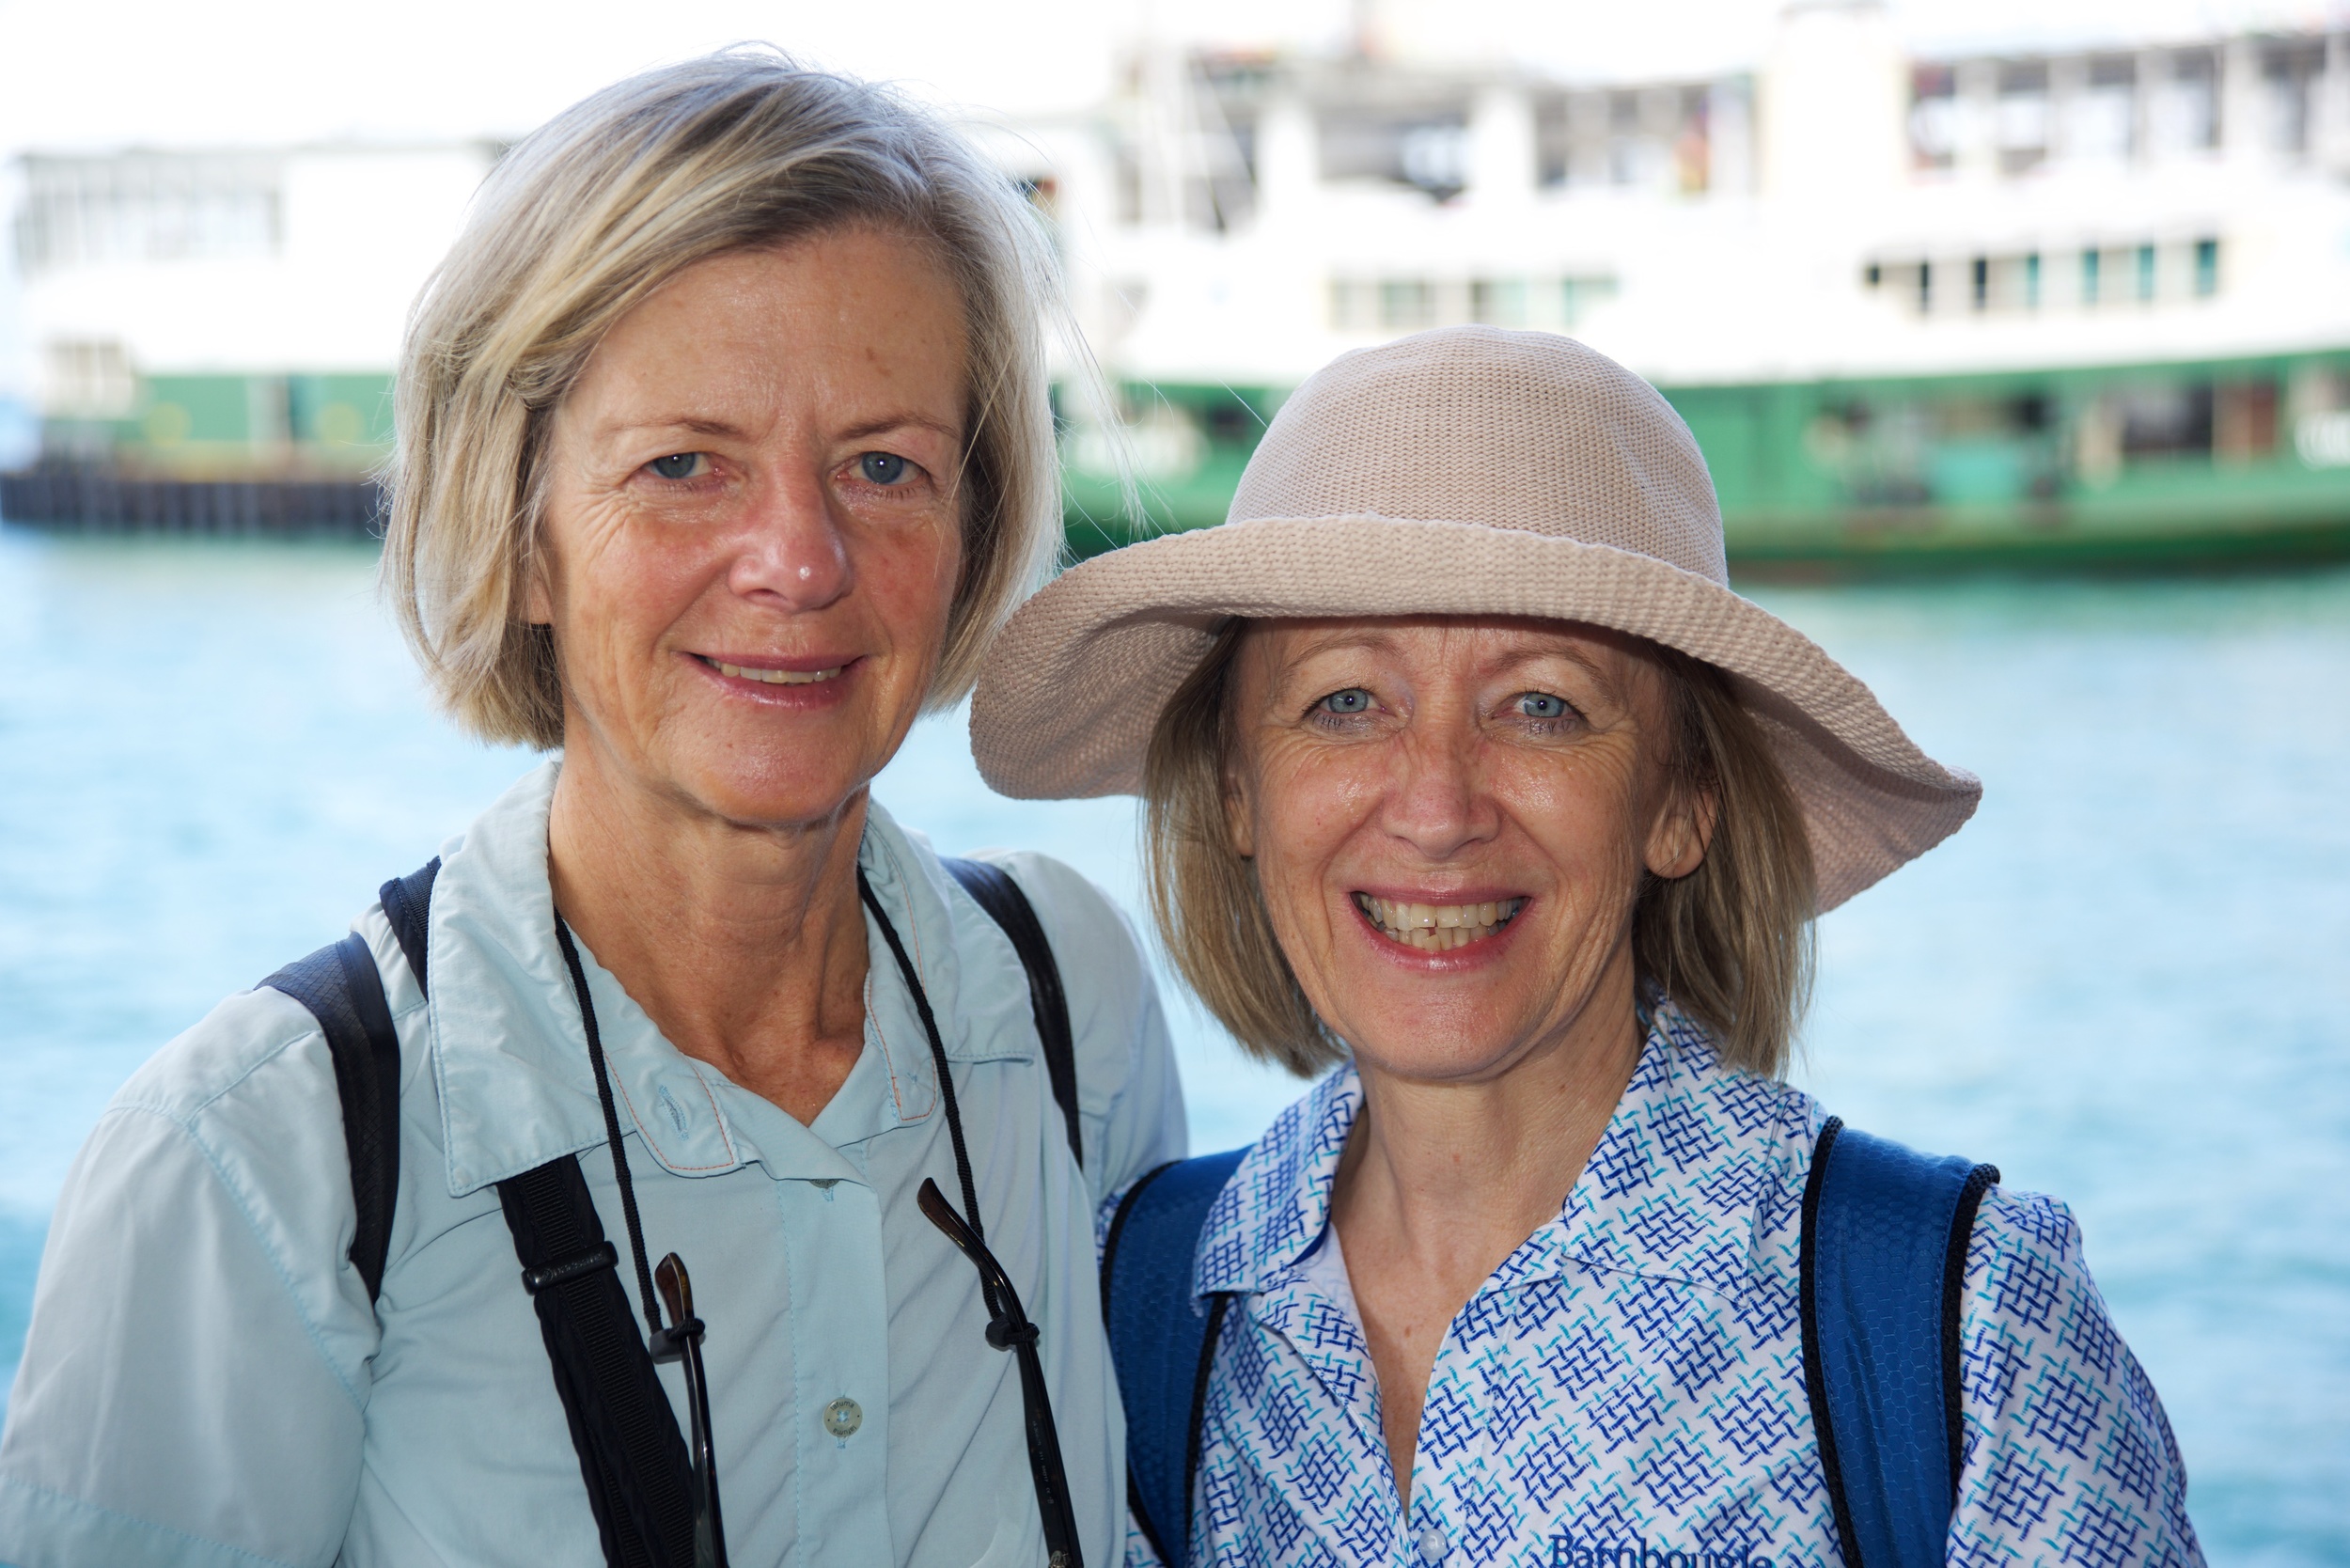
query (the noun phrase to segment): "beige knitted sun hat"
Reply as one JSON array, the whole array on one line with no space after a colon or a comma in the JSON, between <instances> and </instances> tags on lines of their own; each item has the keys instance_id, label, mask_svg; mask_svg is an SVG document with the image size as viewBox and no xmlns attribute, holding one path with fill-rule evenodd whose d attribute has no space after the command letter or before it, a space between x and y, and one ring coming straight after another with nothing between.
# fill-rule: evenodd
<instances>
[{"instance_id":1,"label":"beige knitted sun hat","mask_svg":"<svg viewBox=\"0 0 2350 1568\"><path fill-rule=\"evenodd\" d=\"M1805 813L1823 910L1835 906L1957 830L1980 801L1980 781L1924 756L1862 684L1803 635L1729 588L1719 510L1701 455L1683 421L1648 384L1592 349L1559 336L1468 326L1433 331L1342 356L1308 380L1280 409L1243 475L1226 525L1139 542L1073 567L1019 609L991 652L972 702L971 739L982 776L1012 798L1069 798L1136 792L1157 715L1230 617L1444 615L1547 618L1592 623L1652 639L1723 668L1763 729Z\"/></svg>"}]
</instances>

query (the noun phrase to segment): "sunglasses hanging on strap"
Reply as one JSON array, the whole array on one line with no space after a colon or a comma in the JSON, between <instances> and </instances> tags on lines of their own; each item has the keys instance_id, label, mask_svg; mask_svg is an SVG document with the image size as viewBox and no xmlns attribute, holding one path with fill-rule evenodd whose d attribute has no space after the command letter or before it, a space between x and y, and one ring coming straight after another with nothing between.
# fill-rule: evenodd
<instances>
[{"instance_id":1,"label":"sunglasses hanging on strap","mask_svg":"<svg viewBox=\"0 0 2350 1568\"><path fill-rule=\"evenodd\" d=\"M1022 1387L1029 1459L1050 1568L1083 1568L1060 1449L1037 1347L1038 1330L1026 1316L1008 1276L984 1243L957 1094L932 1009L903 945L860 868L857 874L860 897L882 933L914 1000L929 1043L946 1113L964 1208L959 1215L931 1179L925 1178L917 1199L924 1213L978 1268L983 1302L990 1315L985 1338L996 1350L1015 1353ZM1073 1095L1064 1104L1073 1152L1077 1137Z\"/></svg>"},{"instance_id":2,"label":"sunglasses hanging on strap","mask_svg":"<svg viewBox=\"0 0 2350 1568\"><path fill-rule=\"evenodd\" d=\"M578 1158L567 1155L497 1184L527 1289L532 1295L610 1568L727 1568L701 1343L707 1327L695 1312L690 1278L675 1252L649 1269L603 1053L576 947L558 915L556 926L588 1041L648 1332L641 1337ZM358 1221L349 1255L374 1302L381 1293L399 1184L400 1051L372 954L355 934L288 965L260 983L289 995L319 1019L337 1077ZM876 917L922 1016L941 1082L969 1224L926 1179L918 1200L924 1212L979 1269L991 1345L1014 1352L1020 1365L1028 1449L1052 1568L1082 1568L1059 1449L1036 1347L1037 1332L978 1228L971 1173L951 1077L929 1001L896 933L859 870L860 898ZM942 864L1010 937L1026 973L1046 1070L1074 1155L1080 1149L1072 1028L1056 961L1028 901L1009 874L979 861L947 859ZM428 919L438 858L381 888L382 905L419 990L427 988ZM653 1365L682 1361L693 1439L688 1445ZM666 1327L653 1302L667 1306Z\"/></svg>"}]
</instances>

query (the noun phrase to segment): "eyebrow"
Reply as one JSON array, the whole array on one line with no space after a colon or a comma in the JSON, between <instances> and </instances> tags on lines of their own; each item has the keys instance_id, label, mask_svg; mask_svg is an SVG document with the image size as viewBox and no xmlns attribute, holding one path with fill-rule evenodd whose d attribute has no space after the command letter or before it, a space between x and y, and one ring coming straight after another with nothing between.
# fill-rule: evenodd
<instances>
[{"instance_id":1,"label":"eyebrow","mask_svg":"<svg viewBox=\"0 0 2350 1568\"><path fill-rule=\"evenodd\" d=\"M1308 638L1284 662L1291 668L1306 660L1333 652L1354 650L1362 650L1376 652L1391 652L1397 641L1391 633L1384 629L1366 630L1350 627L1333 630Z\"/></svg>"},{"instance_id":2,"label":"eyebrow","mask_svg":"<svg viewBox=\"0 0 2350 1568\"><path fill-rule=\"evenodd\" d=\"M840 433L846 438L855 440L908 427L927 431L937 435L950 444L960 444L964 438L962 429L908 411L852 427Z\"/></svg>"},{"instance_id":3,"label":"eyebrow","mask_svg":"<svg viewBox=\"0 0 2350 1568\"><path fill-rule=\"evenodd\" d=\"M1310 638L1300 647L1292 661L1336 651L1357 649L1380 652L1393 651L1397 642L1396 635L1385 628L1370 629L1345 628ZM1549 657L1566 657L1597 676L1603 673L1585 649L1574 641L1561 639L1538 646L1520 646L1503 653L1495 660L1492 667L1508 668Z\"/></svg>"},{"instance_id":4,"label":"eyebrow","mask_svg":"<svg viewBox=\"0 0 2350 1568\"><path fill-rule=\"evenodd\" d=\"M593 438L607 440L661 431L681 430L694 434L741 438L747 432L728 420L693 416L678 415L665 417L625 419L605 424L595 428Z\"/></svg>"},{"instance_id":5,"label":"eyebrow","mask_svg":"<svg viewBox=\"0 0 2350 1568\"><path fill-rule=\"evenodd\" d=\"M1505 670L1550 658L1563 658L1577 665L1597 679L1606 680L1606 673L1598 661L1594 660L1585 649L1572 642L1542 647L1522 647L1505 653L1495 660L1492 668Z\"/></svg>"},{"instance_id":6,"label":"eyebrow","mask_svg":"<svg viewBox=\"0 0 2350 1568\"><path fill-rule=\"evenodd\" d=\"M1551 658L1561 658L1576 666L1598 686L1608 701L1620 707L1628 705L1628 694L1611 672L1584 648L1574 643L1563 643L1550 647L1520 649L1497 660L1492 667L1496 673L1512 672L1533 663Z\"/></svg>"},{"instance_id":7,"label":"eyebrow","mask_svg":"<svg viewBox=\"0 0 2350 1568\"><path fill-rule=\"evenodd\" d=\"M1484 667L1489 674L1506 674L1544 659L1562 658L1577 666L1600 687L1610 700L1622 705L1626 699L1626 693L1601 662L1592 657L1590 651L1576 642L1561 639L1533 646L1523 645L1506 651ZM1334 652L1360 650L1377 653L1393 652L1397 638L1385 628L1362 630L1350 628L1332 632L1305 643L1287 663L1290 671L1309 659Z\"/></svg>"},{"instance_id":8,"label":"eyebrow","mask_svg":"<svg viewBox=\"0 0 2350 1568\"><path fill-rule=\"evenodd\" d=\"M747 439L747 430L725 418L680 415L675 416L631 420L603 427L600 432L605 439L651 431L681 430L698 435ZM865 421L839 433L841 438L854 441L910 427L929 431L952 445L962 442L961 430L921 415L906 412Z\"/></svg>"}]
</instances>

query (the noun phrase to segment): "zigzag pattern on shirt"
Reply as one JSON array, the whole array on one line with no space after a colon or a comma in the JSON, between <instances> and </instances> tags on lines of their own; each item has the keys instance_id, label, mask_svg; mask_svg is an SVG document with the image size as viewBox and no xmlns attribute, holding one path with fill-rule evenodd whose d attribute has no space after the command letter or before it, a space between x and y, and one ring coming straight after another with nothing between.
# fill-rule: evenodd
<instances>
[{"instance_id":1,"label":"zigzag pattern on shirt","mask_svg":"<svg viewBox=\"0 0 2350 1568\"><path fill-rule=\"evenodd\" d=\"M1803 1185L1823 1112L1798 1090L1722 1067L1703 1027L1661 1001L1632 1083L1559 1215L1519 1247L1452 1322L1427 1388L1407 1518L1389 1475L1372 1366L1342 1269L1320 1245L1339 1158L1362 1101L1358 1078L1341 1067L1286 1110L1244 1161L1212 1212L1202 1240L1198 1287L1241 1294L1227 1321L1209 1393L1193 1561L1227 1565L1664 1563L1825 1568L1840 1562L1804 1383L1798 1320L1798 1232ZM1964 1374L1968 1461L1953 1544L1968 1562L2062 1561L2091 1568L2201 1561L2184 1510L2184 1473L2159 1406L2079 1262L2077 1231L2060 1203L1997 1189L1985 1202L1969 1259ZM1152 1560L1137 1533L1129 1560Z\"/></svg>"}]
</instances>

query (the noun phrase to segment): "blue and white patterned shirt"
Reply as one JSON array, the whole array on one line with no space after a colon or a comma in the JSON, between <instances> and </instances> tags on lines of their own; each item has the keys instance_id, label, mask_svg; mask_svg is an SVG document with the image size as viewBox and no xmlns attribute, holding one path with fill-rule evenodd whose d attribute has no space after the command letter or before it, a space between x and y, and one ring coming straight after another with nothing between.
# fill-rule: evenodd
<instances>
[{"instance_id":1,"label":"blue and white patterned shirt","mask_svg":"<svg viewBox=\"0 0 2350 1568\"><path fill-rule=\"evenodd\" d=\"M1800 1204L1823 1111L1802 1091L1719 1065L1704 1030L1666 1003L1653 1021L1639 1067L1562 1211L1507 1259L1452 1322L1430 1376L1404 1518L1384 1441L1373 1367L1327 1219L1332 1181L1363 1095L1354 1069L1341 1067L1288 1109L1244 1159L1209 1215L1196 1273L1198 1291L1236 1293L1214 1358L1193 1512L1193 1565L1543 1565L1547 1568L1841 1564L1806 1390L1797 1311ZM1949 1563L2200 1564L2182 1463L2154 1388L2118 1335L2083 1262L2078 1228L2060 1202L1995 1187L1983 1200L1967 1259L1964 1312L1965 1475L1948 1547ZM1129 1562L1156 1562L1139 1530L1129 1530Z\"/></svg>"}]
</instances>

